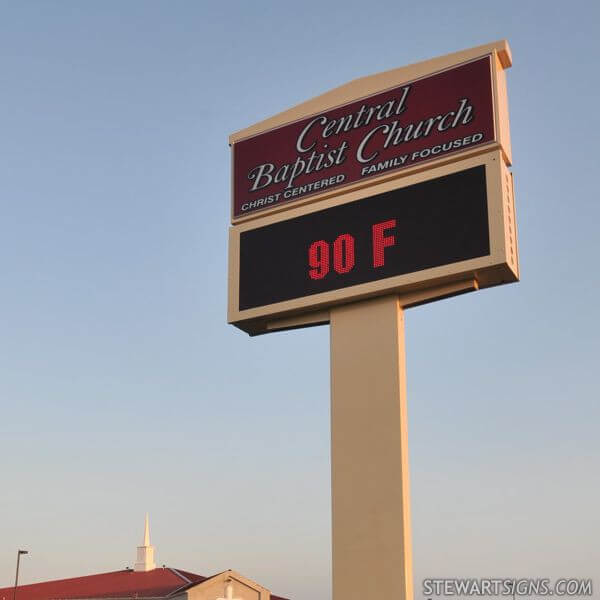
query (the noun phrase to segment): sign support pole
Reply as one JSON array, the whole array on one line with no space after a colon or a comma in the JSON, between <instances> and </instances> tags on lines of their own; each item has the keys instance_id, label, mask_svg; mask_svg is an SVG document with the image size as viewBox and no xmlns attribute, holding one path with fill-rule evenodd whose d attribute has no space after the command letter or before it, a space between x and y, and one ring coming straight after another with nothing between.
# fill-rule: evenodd
<instances>
[{"instance_id":1,"label":"sign support pole","mask_svg":"<svg viewBox=\"0 0 600 600\"><path fill-rule=\"evenodd\" d=\"M413 596L407 429L406 378L404 336L404 312L397 296L385 296L375 299L332 308L330 313L331 357L331 436L332 492L333 600L372 600L390 598L397 600L412 600Z\"/></svg>"}]
</instances>

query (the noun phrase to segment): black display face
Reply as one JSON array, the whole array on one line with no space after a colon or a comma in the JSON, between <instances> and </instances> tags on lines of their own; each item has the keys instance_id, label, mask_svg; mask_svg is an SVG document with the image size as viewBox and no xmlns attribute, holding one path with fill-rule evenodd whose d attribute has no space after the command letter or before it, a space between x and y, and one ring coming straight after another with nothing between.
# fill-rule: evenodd
<instances>
[{"instance_id":1,"label":"black display face","mask_svg":"<svg viewBox=\"0 0 600 600\"><path fill-rule=\"evenodd\" d=\"M483 165L431 180L241 233L240 244L239 310L244 310L387 278L488 255L490 250L485 169Z\"/></svg>"}]
</instances>

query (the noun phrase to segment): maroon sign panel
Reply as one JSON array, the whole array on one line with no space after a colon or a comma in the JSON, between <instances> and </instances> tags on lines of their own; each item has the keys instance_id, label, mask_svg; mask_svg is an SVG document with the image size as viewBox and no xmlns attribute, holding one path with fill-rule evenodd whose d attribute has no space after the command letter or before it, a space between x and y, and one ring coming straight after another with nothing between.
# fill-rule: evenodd
<instances>
[{"instance_id":1,"label":"maroon sign panel","mask_svg":"<svg viewBox=\"0 0 600 600\"><path fill-rule=\"evenodd\" d=\"M330 110L235 143L233 149L233 215L237 217L371 177L404 168L495 140L490 55L482 58Z\"/></svg>"}]
</instances>

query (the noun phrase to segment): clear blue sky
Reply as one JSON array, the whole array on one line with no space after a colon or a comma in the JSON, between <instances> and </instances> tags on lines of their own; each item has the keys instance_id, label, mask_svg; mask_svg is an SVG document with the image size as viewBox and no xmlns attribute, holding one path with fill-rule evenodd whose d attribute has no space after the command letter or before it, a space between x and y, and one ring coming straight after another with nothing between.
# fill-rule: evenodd
<instances>
[{"instance_id":1,"label":"clear blue sky","mask_svg":"<svg viewBox=\"0 0 600 600\"><path fill-rule=\"evenodd\" d=\"M354 78L503 38L511 43L515 65L508 71L522 282L411 310L407 315L410 438L416 598L422 598L421 579L442 576L597 576L600 554L599 318L598 77L600 4L592 2L344 2L0 2L0 473L0 586L12 582L17 547L31 550L21 565L23 583L132 566L148 510L158 562L208 575L230 567L293 599L327 600L330 586L329 345L328 327L250 338L226 323L226 233L230 211L228 134Z\"/></svg>"}]
</instances>

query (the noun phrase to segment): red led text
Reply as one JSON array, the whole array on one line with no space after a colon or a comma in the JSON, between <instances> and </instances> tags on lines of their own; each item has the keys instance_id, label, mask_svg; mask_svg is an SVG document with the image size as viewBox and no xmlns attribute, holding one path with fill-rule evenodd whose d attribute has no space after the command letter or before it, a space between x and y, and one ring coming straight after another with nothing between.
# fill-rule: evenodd
<instances>
[{"instance_id":1,"label":"red led text","mask_svg":"<svg viewBox=\"0 0 600 600\"><path fill-rule=\"evenodd\" d=\"M334 272L341 275L351 272L355 265L355 237L348 233L343 233L337 237L332 244L324 240L316 240L309 246L308 253L309 277L314 280L319 280L324 278L330 273L332 264ZM389 231L396 226L396 219L391 219L372 225L372 256L374 269L385 265L385 248L396 245L396 237Z\"/></svg>"},{"instance_id":2,"label":"red led text","mask_svg":"<svg viewBox=\"0 0 600 600\"><path fill-rule=\"evenodd\" d=\"M333 266L336 273L341 274L348 273L355 265L354 237L346 233L337 237L333 244ZM324 278L329 272L330 268L330 244L323 240L319 240L312 243L309 249L309 275L311 279L316 280Z\"/></svg>"},{"instance_id":3,"label":"red led text","mask_svg":"<svg viewBox=\"0 0 600 600\"><path fill-rule=\"evenodd\" d=\"M385 265L385 259L384 248L395 245L395 235L385 235L385 231L396 226L396 219L392 219L372 225L373 255L373 267L380 267Z\"/></svg>"}]
</instances>

